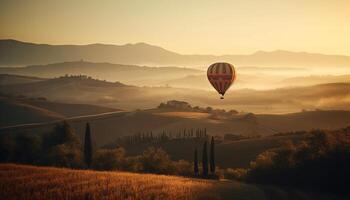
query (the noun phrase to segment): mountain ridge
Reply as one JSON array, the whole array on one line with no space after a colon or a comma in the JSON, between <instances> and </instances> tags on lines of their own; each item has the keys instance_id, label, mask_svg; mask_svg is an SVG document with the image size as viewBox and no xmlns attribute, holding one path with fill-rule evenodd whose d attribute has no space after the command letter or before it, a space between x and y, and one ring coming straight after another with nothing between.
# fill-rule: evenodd
<instances>
[{"instance_id":1,"label":"mountain ridge","mask_svg":"<svg viewBox=\"0 0 350 200\"><path fill-rule=\"evenodd\" d=\"M278 67L323 67L327 66L346 67L350 67L350 56L342 55L330 55L317 53L297 52L283 50L267 51L257 51L251 54L241 55L228 54L224 55L209 55L191 54L189 55L177 53L155 45L151 45L143 42L121 45L107 44L97 43L93 44L75 45L68 44L62 45L39 44L10 39L2 39L0 42L0 51L5 53L0 54L0 66L18 66L44 64L77 60L87 60L93 62L106 62L122 64L145 65L154 65L158 66L171 65L199 66L212 64L212 62L223 61L231 62L239 66L248 65Z\"/></svg>"}]
</instances>

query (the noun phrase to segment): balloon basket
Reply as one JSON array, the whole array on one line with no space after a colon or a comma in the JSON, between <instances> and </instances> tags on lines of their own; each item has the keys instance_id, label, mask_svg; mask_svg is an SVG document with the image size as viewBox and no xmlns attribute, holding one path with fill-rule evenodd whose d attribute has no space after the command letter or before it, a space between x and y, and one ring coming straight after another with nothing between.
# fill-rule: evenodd
<instances>
[{"instance_id":1,"label":"balloon basket","mask_svg":"<svg viewBox=\"0 0 350 200\"><path fill-rule=\"evenodd\" d=\"M224 99L223 95L222 97L221 95L220 99Z\"/></svg>"}]
</instances>

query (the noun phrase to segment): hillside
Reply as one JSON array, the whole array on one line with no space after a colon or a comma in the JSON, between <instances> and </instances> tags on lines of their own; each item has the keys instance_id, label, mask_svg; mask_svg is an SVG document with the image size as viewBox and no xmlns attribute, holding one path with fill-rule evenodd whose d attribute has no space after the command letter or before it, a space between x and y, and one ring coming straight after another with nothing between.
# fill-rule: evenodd
<instances>
[{"instance_id":1,"label":"hillside","mask_svg":"<svg viewBox=\"0 0 350 200\"><path fill-rule=\"evenodd\" d=\"M259 67L253 67L246 66L242 67L236 67L237 76L233 87L236 89L244 89L246 88L260 90L266 90L279 88L286 87L299 87L308 86L331 83L350 83L350 74L334 75L329 75L333 73L330 73L326 75L321 72L322 76L317 72L311 72L305 69L291 68L285 68L281 67L277 68ZM207 77L203 74L190 74L183 77L179 77L175 79L170 79L161 83L164 85L166 84L172 87L179 87L186 88L201 89L208 90L208 82Z\"/></svg>"},{"instance_id":2,"label":"hillside","mask_svg":"<svg viewBox=\"0 0 350 200\"><path fill-rule=\"evenodd\" d=\"M0 66L22 66L36 64L46 64L50 63L71 61L84 59L94 62L105 62L125 64L158 65L176 65L207 66L211 63L220 60L231 62L238 66L254 66L277 67L309 67L313 68L322 67L331 67L335 66L338 68L350 66L350 56L326 55L302 52L291 52L279 50L271 52L259 51L249 55L225 55L221 56L205 55L183 55L163 49L163 48L143 43L120 45L97 44L83 45L59 45L37 44L12 40L0 40L0 52L4 52L0 56Z\"/></svg>"},{"instance_id":3,"label":"hillside","mask_svg":"<svg viewBox=\"0 0 350 200\"><path fill-rule=\"evenodd\" d=\"M129 85L142 86L165 86L181 88L198 89L208 90L212 89L207 79L206 75L205 66L200 70L192 68L178 67L156 67L118 64L89 62L81 60L77 61L57 63L42 65L32 65L24 67L14 67L0 68L0 73L5 74L0 76L0 84L23 83L39 80L35 77L52 78L68 75L77 75L81 74L102 80L106 80L112 82L119 81ZM233 87L237 89L242 89L246 88L262 90L279 88L284 87L307 86L319 84L342 82L350 82L350 76L346 70L340 73L346 75L328 75L331 74L339 74L335 71L310 70L305 68L267 67L253 67L247 66L235 67L238 75Z\"/></svg>"},{"instance_id":4,"label":"hillside","mask_svg":"<svg viewBox=\"0 0 350 200\"><path fill-rule=\"evenodd\" d=\"M281 132L317 129L333 129L346 127L350 125L350 111L312 111L279 115L253 114L237 113L214 111L208 114L206 111L186 110L176 108L172 109L156 109L121 112L67 119L72 124L78 135L82 138L84 134L86 122L90 122L93 134L94 140L99 147L110 143L116 140L119 136L132 135L141 132L148 132L159 133L163 131L171 132L174 134L187 129L206 128L209 135L217 135L232 134L248 136L265 136ZM15 128L1 129L2 132L14 133L19 132L37 133L44 132L53 128L54 123L43 125L19 126Z\"/></svg>"},{"instance_id":5,"label":"hillside","mask_svg":"<svg viewBox=\"0 0 350 200\"><path fill-rule=\"evenodd\" d=\"M288 78L280 82L280 84L284 85L293 83L292 84L295 86L312 85L313 85L329 83L342 82L350 82L350 75L349 74L345 75L322 75L324 76L319 75L307 76L298 77Z\"/></svg>"},{"instance_id":6,"label":"hillside","mask_svg":"<svg viewBox=\"0 0 350 200\"><path fill-rule=\"evenodd\" d=\"M64 118L98 114L103 113L119 111L116 109L92 105L76 104L72 104L53 102L48 101L42 98L36 99L30 99L22 97L6 97L0 96L0 127L22 124L50 122L58 120L63 120Z\"/></svg>"},{"instance_id":7,"label":"hillside","mask_svg":"<svg viewBox=\"0 0 350 200\"><path fill-rule=\"evenodd\" d=\"M61 119L61 121L64 117L64 116L58 113L53 112L44 108L42 108L28 104L23 103L19 101L15 101L9 100L5 98L0 97L0 127L20 124L40 122L48 122L57 120Z\"/></svg>"},{"instance_id":8,"label":"hillside","mask_svg":"<svg viewBox=\"0 0 350 200\"><path fill-rule=\"evenodd\" d=\"M292 199L297 200L301 199L309 200L322 198L323 200L334 199L335 197L311 194L292 189L282 189L270 186L258 186L246 184L234 181L216 181L186 178L172 176L118 172L102 172L83 170L76 170L48 167L39 167L9 164L0 164L0 198L9 200L16 199L31 199L35 200L44 199L48 200L60 198L77 199L127 199L136 200L167 199L171 200L192 199L220 199L227 200L231 199L288 200Z\"/></svg>"},{"instance_id":9,"label":"hillside","mask_svg":"<svg viewBox=\"0 0 350 200\"><path fill-rule=\"evenodd\" d=\"M14 95L24 95L30 97L44 97L51 101L55 101L82 104L89 104L128 110L143 109L149 109L158 106L159 102L165 102L172 99L183 100L198 106L205 107L209 106L229 110L234 109L239 111L256 113L279 114L298 112L304 109L309 110L321 109L330 110L348 110L350 106L348 95L350 88L350 83L334 83L300 87L289 87L266 90L238 89L233 86L225 95L225 100L220 100L218 94L210 89L210 91L197 89L165 87L142 87L130 86L117 82L110 82L94 79L84 76L74 76L72 77L64 77L24 84L0 86L0 93Z\"/></svg>"},{"instance_id":10,"label":"hillside","mask_svg":"<svg viewBox=\"0 0 350 200\"><path fill-rule=\"evenodd\" d=\"M83 61L76 61L72 62L67 62L42 65L34 65L23 67L19 67L13 68L9 67L5 68L0 68L0 73L9 74L16 74L19 76L35 76L47 78L53 78L62 76L68 74L82 74L111 82L120 81L126 84L138 86L165 86L185 88L210 90L211 88L210 84L207 79L205 70L199 70L191 68L177 67L155 67L131 65L126 65L106 63L98 63ZM292 78L298 74L302 74L305 72L297 69L281 68L247 67L237 67L238 75L234 85L235 88L243 88L266 89L292 85L282 82L286 79ZM12 82L15 82L18 77L7 75L8 79L13 78ZM333 82L337 82L336 79L332 79Z\"/></svg>"},{"instance_id":11,"label":"hillside","mask_svg":"<svg viewBox=\"0 0 350 200\"><path fill-rule=\"evenodd\" d=\"M5 85L18 84L31 83L40 81L45 80L44 78L40 78L31 76L24 76L8 74L0 74L0 85Z\"/></svg>"},{"instance_id":12,"label":"hillside","mask_svg":"<svg viewBox=\"0 0 350 200\"><path fill-rule=\"evenodd\" d=\"M274 136L257 138L245 139L235 141L231 141L227 140L225 141L217 140L215 145L216 159L216 164L221 168L248 168L251 161L256 159L259 154L267 150L278 147L284 144L289 140L294 141L298 141L307 135L287 135L285 136ZM132 156L141 155L143 151L150 147L155 146L160 147L164 150L170 155L172 159L176 160L180 160L182 159L191 162L193 161L193 153L195 148L201 149L204 142L204 139L188 139L186 140L176 139L174 140L166 141L159 144L145 143L141 143L130 145L123 145L112 143L104 148L114 148L118 146L122 146L126 150L126 154Z\"/></svg>"},{"instance_id":13,"label":"hillside","mask_svg":"<svg viewBox=\"0 0 350 200\"><path fill-rule=\"evenodd\" d=\"M82 61L78 61L66 62L43 65L33 65L25 67L7 68L0 68L0 73L5 73L29 76L35 76L48 78L52 78L62 76L66 74L81 74L94 77L98 79L112 81L110 82L119 81L129 84L141 86L146 85L159 85L164 81L182 77L189 75L196 75L200 74L205 75L204 71L189 68L177 67L151 67L132 65L113 64L104 62L99 62L101 63Z\"/></svg>"}]
</instances>

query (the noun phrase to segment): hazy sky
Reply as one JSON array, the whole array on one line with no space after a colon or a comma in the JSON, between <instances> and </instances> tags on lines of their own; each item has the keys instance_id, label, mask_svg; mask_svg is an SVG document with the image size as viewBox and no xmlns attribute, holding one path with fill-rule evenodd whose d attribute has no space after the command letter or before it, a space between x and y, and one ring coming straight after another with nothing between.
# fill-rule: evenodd
<instances>
[{"instance_id":1,"label":"hazy sky","mask_svg":"<svg viewBox=\"0 0 350 200\"><path fill-rule=\"evenodd\" d=\"M350 55L350 0L247 0L243 1L225 0L97 0L0 0L0 38L10 38L32 42L58 44L74 44L103 43L120 44L142 42L158 45L170 50L186 54L245 54L254 52L258 50L271 50L282 49L296 51L305 51L332 54L343 54Z\"/></svg>"}]
</instances>

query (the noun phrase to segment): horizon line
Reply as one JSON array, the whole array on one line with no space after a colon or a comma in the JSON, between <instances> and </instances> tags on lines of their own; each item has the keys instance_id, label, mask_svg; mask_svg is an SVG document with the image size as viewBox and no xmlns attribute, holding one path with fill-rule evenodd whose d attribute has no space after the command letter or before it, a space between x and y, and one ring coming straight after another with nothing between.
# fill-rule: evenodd
<instances>
[{"instance_id":1,"label":"horizon line","mask_svg":"<svg viewBox=\"0 0 350 200\"><path fill-rule=\"evenodd\" d=\"M0 38L0 41L14 41L23 43L39 45L60 46L87 46L96 45L115 46L119 46L119 47L131 45L141 45L139 44L147 45L153 47L160 48L166 51L181 55L190 55L211 56L217 56L215 57L238 55L244 56L249 55L253 55L259 53L268 53L281 52L296 53L300 54L302 53L309 54L313 54L327 56L341 56L350 57L350 55L342 54L331 54L315 52L300 51L296 51L281 49L283 48L268 51L266 50L257 50L249 54L200 54L196 53L192 54L185 54L170 50L158 45L151 44L146 42L138 42L121 44L109 43L102 43L98 42L94 43L83 43L79 44L65 43L41 43L16 39L10 38Z\"/></svg>"}]
</instances>

